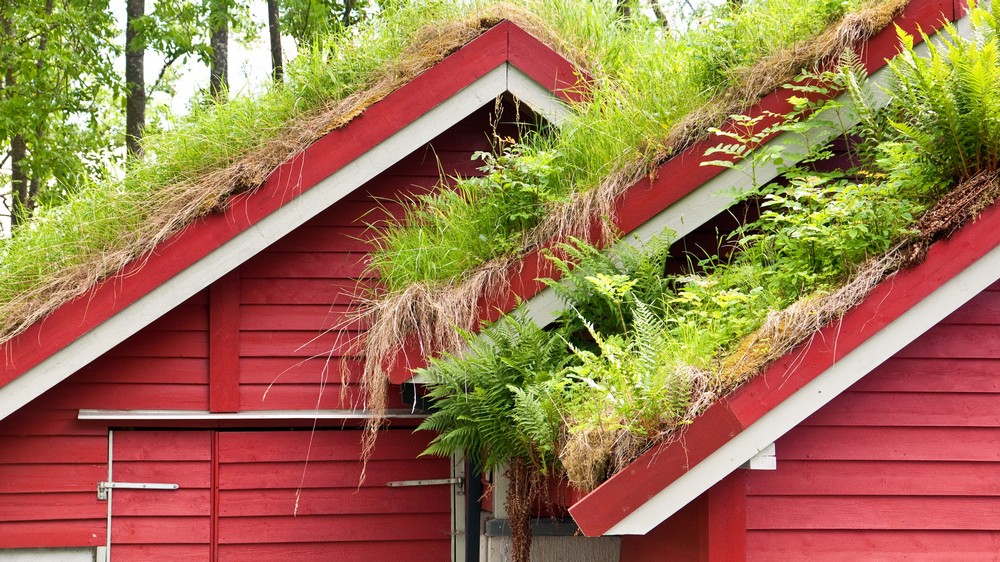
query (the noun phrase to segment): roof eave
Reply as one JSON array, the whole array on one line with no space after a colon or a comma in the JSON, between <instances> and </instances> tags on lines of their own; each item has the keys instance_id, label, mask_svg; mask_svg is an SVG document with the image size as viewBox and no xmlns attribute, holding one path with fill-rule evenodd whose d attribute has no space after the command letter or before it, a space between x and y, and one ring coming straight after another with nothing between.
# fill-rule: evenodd
<instances>
[{"instance_id":1,"label":"roof eave","mask_svg":"<svg viewBox=\"0 0 1000 562\"><path fill-rule=\"evenodd\" d=\"M539 115L559 121L569 111L562 102L579 100L582 76L569 61L512 23L501 22L368 109L343 128L334 130L276 169L258 190L232 197L226 210L194 223L80 297L69 302L0 347L5 362L0 377L0 418L1 420L271 244L479 108L504 93L514 94Z\"/></svg>"},{"instance_id":2,"label":"roof eave","mask_svg":"<svg viewBox=\"0 0 1000 562\"><path fill-rule=\"evenodd\" d=\"M879 285L866 299L836 323L824 329L729 396L718 401L673 440L653 448L573 506L570 512L586 536L645 534L737 468L957 308L997 280L1000 269L1000 235L993 231L1000 227L1000 208L996 205L951 238L933 245L924 264L895 274ZM971 31L967 16L957 22L958 33L967 34Z\"/></svg>"}]
</instances>

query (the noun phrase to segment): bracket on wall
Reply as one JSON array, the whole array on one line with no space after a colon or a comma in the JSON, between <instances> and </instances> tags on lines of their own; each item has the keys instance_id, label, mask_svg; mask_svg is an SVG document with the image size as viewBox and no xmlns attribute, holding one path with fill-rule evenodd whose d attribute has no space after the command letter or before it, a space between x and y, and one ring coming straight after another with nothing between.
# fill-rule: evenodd
<instances>
[{"instance_id":1,"label":"bracket on wall","mask_svg":"<svg viewBox=\"0 0 1000 562\"><path fill-rule=\"evenodd\" d=\"M175 483L141 483L119 482L111 482L103 481L98 483L97 494L98 500L105 501L108 499L108 492L112 489L132 489L155 490L175 490L179 489L179 485Z\"/></svg>"},{"instance_id":2,"label":"bracket on wall","mask_svg":"<svg viewBox=\"0 0 1000 562\"><path fill-rule=\"evenodd\" d=\"M740 467L751 470L776 470L776 456L774 442L765 447Z\"/></svg>"}]
</instances>

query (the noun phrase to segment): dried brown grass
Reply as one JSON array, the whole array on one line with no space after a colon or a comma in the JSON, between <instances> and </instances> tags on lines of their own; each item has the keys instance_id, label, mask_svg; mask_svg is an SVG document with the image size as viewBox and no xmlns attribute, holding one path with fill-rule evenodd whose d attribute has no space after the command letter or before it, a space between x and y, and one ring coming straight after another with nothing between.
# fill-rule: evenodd
<instances>
[{"instance_id":1,"label":"dried brown grass","mask_svg":"<svg viewBox=\"0 0 1000 562\"><path fill-rule=\"evenodd\" d=\"M279 165L293 158L330 131L345 126L368 108L504 19L511 19L543 41L560 48L583 67L585 62L536 17L524 9L508 4L499 4L474 13L462 20L427 26L415 35L399 56L368 84L345 98L331 101L322 107L290 121L270 139L234 158L228 165L206 171L158 190L154 199L140 202L148 211L148 220L122 237L114 247L96 251L75 264L59 269L13 299L0 303L0 343L6 342L69 301L87 293L98 283L138 260L188 225L211 213L224 209L230 196L258 188Z\"/></svg>"},{"instance_id":2,"label":"dried brown grass","mask_svg":"<svg viewBox=\"0 0 1000 562\"><path fill-rule=\"evenodd\" d=\"M570 483L576 488L584 492L591 491L608 478L624 469L651 446L674 434L676 430L698 415L718 398L717 387L710 372L688 365L679 365L674 370L673 377L683 377L690 390L689 400L683 412L667 413L648 419L617 419L615 412L607 411L605 424L596 427L570 422L567 426L577 428L563 436L559 454L559 460Z\"/></svg>"},{"instance_id":3,"label":"dried brown grass","mask_svg":"<svg viewBox=\"0 0 1000 562\"><path fill-rule=\"evenodd\" d=\"M464 345L461 331L471 331L478 327L480 297L494 297L506 288L509 261L494 261L480 267L471 275L453 285L415 284L400 292L369 300L360 313L371 323L359 345L359 353L365 357L362 384L369 416L366 420L363 442L363 459L366 463L374 449L378 432L385 420L386 400L389 384L387 373L392 371L399 356L408 341L417 344L424 355L442 352L458 353Z\"/></svg>"},{"instance_id":4,"label":"dried brown grass","mask_svg":"<svg viewBox=\"0 0 1000 562\"><path fill-rule=\"evenodd\" d=\"M858 11L848 14L836 25L830 27L817 37L794 45L749 67L734 71L734 87L730 88L697 110L689 114L672 129L664 143L665 149L661 156L661 161L681 151L706 135L709 128L720 125L729 115L742 113L765 96L792 80L805 68L822 68L835 63L847 49L851 49L872 37L891 23L905 8L910 0L872 0Z\"/></svg>"}]
</instances>

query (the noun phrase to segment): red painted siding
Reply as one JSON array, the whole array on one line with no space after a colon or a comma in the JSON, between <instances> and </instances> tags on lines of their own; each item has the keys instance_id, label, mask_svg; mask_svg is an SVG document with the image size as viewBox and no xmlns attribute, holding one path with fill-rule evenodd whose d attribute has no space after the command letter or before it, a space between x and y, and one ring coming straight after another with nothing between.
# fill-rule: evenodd
<instances>
[{"instance_id":1,"label":"red painted siding","mask_svg":"<svg viewBox=\"0 0 1000 562\"><path fill-rule=\"evenodd\" d=\"M377 281L368 270L367 253L373 249L369 225L399 218L402 213L401 201L435 190L443 177L478 175L481 163L470 158L475 151L490 151L494 122L498 122L497 135L517 136L511 108L498 115L492 102L421 149L407 156L386 171L241 266L240 343L240 403L243 410L361 407L363 398L358 388L361 365L356 356L355 340L366 326L356 316L358 299ZM403 407L397 389L390 392L390 407Z\"/></svg>"},{"instance_id":2,"label":"red painted siding","mask_svg":"<svg viewBox=\"0 0 1000 562\"><path fill-rule=\"evenodd\" d=\"M441 173L476 173L472 152L489 149L495 109L491 103L256 257L208 289L196 295L0 423L0 547L97 546L105 544L107 504L96 499L97 482L107 479L107 425L76 420L79 409L230 410L350 408L362 405L356 379L361 359L352 356L348 341L366 327L350 320L370 245L367 224L400 214L401 205L391 200L435 189ZM213 457L212 431L115 431L115 479L145 482L178 481L183 489L177 492L114 491L113 543L117 560L206 560L215 543L223 560L274 559L292 553L304 560L391 558L401 552L418 552L430 559L447 559L450 551L448 487L388 489L385 481L448 477L448 464L438 459L417 459L428 438L413 438L408 430L388 432L368 470L366 485L358 492L359 437L356 432L319 432L305 466L304 457L240 461L230 452L291 451L301 444L302 432L254 434L252 447L229 446L239 433L218 433L219 456ZM297 518L287 510L291 479L299 479L305 467L308 478ZM154 455L146 441L165 440ZM510 125L500 125L499 135L517 134ZM398 389L390 392L394 406L401 406ZM258 532L265 519L269 535ZM341 393L341 372L348 382Z\"/></svg>"},{"instance_id":3,"label":"red painted siding","mask_svg":"<svg viewBox=\"0 0 1000 562\"><path fill-rule=\"evenodd\" d=\"M749 560L839 560L855 558L986 559L995 557L1000 548L1000 380L1000 283L986 290L776 442L778 471L750 471L747 480L747 547Z\"/></svg>"},{"instance_id":4,"label":"red painted siding","mask_svg":"<svg viewBox=\"0 0 1000 562\"><path fill-rule=\"evenodd\" d=\"M359 488L359 431L240 432L218 434L219 535L218 560L247 562L283 558L292 546L299 560L371 560L376 556L399 557L403 552L418 553L423 560L450 560L450 490L448 486L389 488L386 483L393 480L448 478L448 460L416 456L426 447L430 436L399 429L382 434L373 460L369 463L364 484Z\"/></svg>"},{"instance_id":5,"label":"red painted siding","mask_svg":"<svg viewBox=\"0 0 1000 562\"><path fill-rule=\"evenodd\" d=\"M178 490L142 490L120 489L112 490L111 560L147 561L170 560L211 561L212 503L213 492L212 445L213 434L207 431L116 431L113 437L113 480L121 482L156 483L174 483L180 485Z\"/></svg>"},{"instance_id":6,"label":"red painted siding","mask_svg":"<svg viewBox=\"0 0 1000 562\"><path fill-rule=\"evenodd\" d=\"M112 555L118 559L138 562L159 560L240 561L287 559L294 552L298 561L360 561L418 551L422 560L448 560L451 552L449 486L389 488L385 483L398 479L447 478L449 469L446 459L416 458L431 437L406 430L386 431L379 443L363 484L360 488L359 431L170 431L115 432L113 473L117 481L178 483L179 490L114 490L112 498Z\"/></svg>"}]
</instances>

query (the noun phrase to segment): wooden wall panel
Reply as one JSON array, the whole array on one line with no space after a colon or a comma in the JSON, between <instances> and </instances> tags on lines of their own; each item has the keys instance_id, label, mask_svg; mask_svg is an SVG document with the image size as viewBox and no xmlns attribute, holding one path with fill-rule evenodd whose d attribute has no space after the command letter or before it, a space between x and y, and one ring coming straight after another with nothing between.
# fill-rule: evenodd
<instances>
[{"instance_id":1,"label":"wooden wall panel","mask_svg":"<svg viewBox=\"0 0 1000 562\"><path fill-rule=\"evenodd\" d=\"M204 560L210 560L213 482L212 458L213 440L212 431L115 431L113 437L113 480L124 482L176 483L181 487L176 490L142 490L118 489L112 491L111 559L145 561L173 559L174 555L192 556L200 553Z\"/></svg>"},{"instance_id":2,"label":"wooden wall panel","mask_svg":"<svg viewBox=\"0 0 1000 562\"><path fill-rule=\"evenodd\" d=\"M747 482L748 560L820 560L917 558L923 560L993 559L1000 547L1000 292L996 283L951 315L776 442L777 471L750 471Z\"/></svg>"},{"instance_id":3,"label":"wooden wall panel","mask_svg":"<svg viewBox=\"0 0 1000 562\"><path fill-rule=\"evenodd\" d=\"M361 466L358 460L360 431L313 431L290 432L225 432L219 434L218 457L219 517L219 560L269 560L286 545L300 553L304 560L373 560L382 555L396 560L405 553L419 560L447 560L450 556L450 486L394 488L385 485L391 480L446 478L450 469L446 459L416 456L429 442L430 435L402 430L387 431L380 437L373 460L368 464L365 481L360 485ZM416 545L422 548L418 551L406 550Z\"/></svg>"},{"instance_id":4,"label":"wooden wall panel","mask_svg":"<svg viewBox=\"0 0 1000 562\"><path fill-rule=\"evenodd\" d=\"M368 253L374 249L372 226L402 219L404 203L417 195L432 192L458 176L481 175L482 162L471 158L476 151L491 151L493 129L502 136L519 136L513 122L519 119L531 123L535 117L528 112L518 115L509 106L489 104L423 147L405 157L378 176L241 266L240 354L241 358L241 407L246 410L273 409L358 408L364 404L356 386L362 361L357 344L368 324L357 316L359 305L378 280L368 266ZM389 391L391 407L402 407L397 387ZM349 385L341 397L339 386L345 380ZM328 385L319 393L320 380Z\"/></svg>"}]
</instances>

